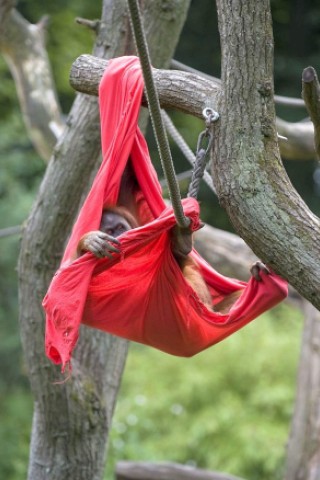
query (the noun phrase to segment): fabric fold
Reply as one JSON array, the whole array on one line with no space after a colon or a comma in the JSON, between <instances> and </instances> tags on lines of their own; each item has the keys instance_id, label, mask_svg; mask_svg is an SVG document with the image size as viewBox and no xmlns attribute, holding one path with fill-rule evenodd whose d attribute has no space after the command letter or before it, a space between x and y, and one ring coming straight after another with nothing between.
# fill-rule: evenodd
<instances>
[{"instance_id":1,"label":"fabric fold","mask_svg":"<svg viewBox=\"0 0 320 480\"><path fill-rule=\"evenodd\" d=\"M287 294L287 283L274 273L261 273L262 281L258 282L253 278L247 283L225 277L218 273L194 250L192 254L197 262L210 291L213 301L236 290L242 290L242 294L226 316L207 309L184 278L178 265L171 252L169 231L176 225L172 208L165 205L156 173L150 159L147 144L137 125L144 85L139 62L136 57L121 57L110 61L100 84L99 93L103 161L75 224L60 267L53 279L43 302L46 313L46 331L45 346L47 355L55 364L62 364L62 369L69 362L78 338L81 323L124 338L152 346L171 354L181 356L191 356L220 341L284 299ZM120 236L121 253L114 255L112 259L97 259L89 252L74 261L70 260L82 235L99 227L104 206L116 205L120 187L121 178L129 157L139 186L138 200L141 217L146 219L145 224ZM199 206L196 200L189 198L183 201L184 214L191 219L193 231L199 229Z\"/></svg>"}]
</instances>

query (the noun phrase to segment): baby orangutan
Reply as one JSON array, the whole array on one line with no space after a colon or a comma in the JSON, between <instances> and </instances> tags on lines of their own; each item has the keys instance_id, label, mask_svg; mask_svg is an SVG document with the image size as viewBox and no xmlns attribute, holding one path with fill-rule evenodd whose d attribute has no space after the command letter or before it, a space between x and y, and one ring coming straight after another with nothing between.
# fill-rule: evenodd
<instances>
[{"instance_id":1,"label":"baby orangutan","mask_svg":"<svg viewBox=\"0 0 320 480\"><path fill-rule=\"evenodd\" d=\"M135 219L125 207L114 207L103 211L99 230L89 232L81 237L77 247L76 258L77 258L87 251L89 251L99 258L107 257L112 258L112 253L118 253L121 251L115 246L121 244L117 239L121 234L133 228L137 228L138 224Z\"/></svg>"},{"instance_id":2,"label":"baby orangutan","mask_svg":"<svg viewBox=\"0 0 320 480\"><path fill-rule=\"evenodd\" d=\"M172 252L186 280L198 296L200 300L208 309L225 314L229 311L232 305L241 294L241 290L236 291L227 296L220 302L213 307L211 295L195 260L188 254L191 252L193 244L192 232L187 228L182 228L176 225L171 232L171 246ZM138 224L133 215L124 207L113 207L103 211L101 222L99 230L89 232L82 237L77 245L76 258L89 251L99 258L107 257L111 258L113 253L120 253L117 247L120 243L117 239L121 234L133 228L137 228ZM259 282L261 278L258 271L263 270L268 273L267 268L260 262L256 262L251 269L252 274Z\"/></svg>"}]
</instances>

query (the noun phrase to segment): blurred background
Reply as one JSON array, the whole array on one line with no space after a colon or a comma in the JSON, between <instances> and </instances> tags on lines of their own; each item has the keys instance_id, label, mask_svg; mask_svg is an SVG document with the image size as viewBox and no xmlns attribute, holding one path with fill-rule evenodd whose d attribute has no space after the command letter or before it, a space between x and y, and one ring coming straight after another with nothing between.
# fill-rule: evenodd
<instances>
[{"instance_id":1,"label":"blurred background","mask_svg":"<svg viewBox=\"0 0 320 480\"><path fill-rule=\"evenodd\" d=\"M286 305L281 305L222 343L190 360L178 359L139 345L131 346L116 412L109 447L109 459L105 478L111 478L116 461L124 459L157 461L162 460L179 462L205 468L224 471L253 480L280 479L282 475L286 441L288 436L295 392L296 373L303 319L300 312ZM0 479L21 480L26 477L32 409L32 400L22 358L19 335L16 263L19 252L19 235L0 238ZM45 164L34 151L23 124L14 84L5 62L0 57L0 229L22 224L26 219L45 169ZM310 64L319 71L320 57L320 4L315 0L272 0L275 45L275 89L277 94L301 98L301 71ZM86 0L56 0L45 5L42 0L19 0L16 8L28 21L36 23L45 13L50 15L47 46L63 112L67 115L75 95L68 82L70 66L78 55L92 52L93 34L73 21L78 16L91 19L100 18L100 3ZM194 68L215 76L220 77L220 50L215 8L212 0L194 0L175 55L176 59ZM317 158L310 161L284 161L288 173L297 190L312 210L320 214ZM224 211L207 187L202 186L200 196L203 220L216 227L232 231L232 227ZM174 112L171 117L194 151L202 121ZM302 120L308 115L303 108L278 107L277 114L288 121ZM177 172L183 172L191 167L172 145ZM157 153L151 136L150 145L157 165Z\"/></svg>"}]
</instances>

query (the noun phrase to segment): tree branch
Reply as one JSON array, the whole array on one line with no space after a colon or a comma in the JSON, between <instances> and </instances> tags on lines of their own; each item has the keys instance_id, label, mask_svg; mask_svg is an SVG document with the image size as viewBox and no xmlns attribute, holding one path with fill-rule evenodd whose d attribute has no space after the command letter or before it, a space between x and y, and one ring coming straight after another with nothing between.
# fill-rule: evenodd
<instances>
[{"instance_id":1,"label":"tree branch","mask_svg":"<svg viewBox=\"0 0 320 480\"><path fill-rule=\"evenodd\" d=\"M18 225L16 226L9 227L1 229L0 230L0 238L2 238L22 233L22 226Z\"/></svg>"},{"instance_id":2,"label":"tree branch","mask_svg":"<svg viewBox=\"0 0 320 480\"><path fill-rule=\"evenodd\" d=\"M210 471L172 463L158 463L121 461L116 465L116 480L166 480L170 479L181 480L243 480L243 479L224 473Z\"/></svg>"},{"instance_id":3,"label":"tree branch","mask_svg":"<svg viewBox=\"0 0 320 480\"><path fill-rule=\"evenodd\" d=\"M303 71L302 78L302 95L304 100L312 122L314 126L314 139L315 147L317 155L320 160L320 87L316 71L313 67L308 67Z\"/></svg>"},{"instance_id":4,"label":"tree branch","mask_svg":"<svg viewBox=\"0 0 320 480\"><path fill-rule=\"evenodd\" d=\"M16 10L8 10L0 32L0 51L6 60L14 79L24 120L31 140L36 150L43 159L48 160L52 153L53 148L62 132L64 126L47 53L45 48L43 31L45 23L40 21L39 24L33 25L26 21Z\"/></svg>"},{"instance_id":5,"label":"tree branch","mask_svg":"<svg viewBox=\"0 0 320 480\"><path fill-rule=\"evenodd\" d=\"M15 5L16 1L17 0L0 0L0 32L2 31L7 20L8 16Z\"/></svg>"},{"instance_id":6,"label":"tree branch","mask_svg":"<svg viewBox=\"0 0 320 480\"><path fill-rule=\"evenodd\" d=\"M311 121L289 122L277 117L276 122L277 132L288 139L288 140L279 139L279 145L281 156L288 160L315 160L316 154L314 143L314 128Z\"/></svg>"},{"instance_id":7,"label":"tree branch","mask_svg":"<svg viewBox=\"0 0 320 480\"><path fill-rule=\"evenodd\" d=\"M185 70L181 69L171 71L153 69L154 77L159 96L160 103L163 108L174 108L186 113L202 118L202 111L205 106L212 105L215 109L221 89L221 81L192 69ZM279 139L281 154L285 158L291 160L311 160L315 159L314 136L313 122L299 122L293 123L277 118L277 130L279 134L285 136L288 140ZM82 55L73 63L70 74L70 84L76 91L92 95L98 95L98 87L104 71L107 66L107 62L90 55ZM144 97L142 105L146 106L146 101ZM176 60L173 65L181 65Z\"/></svg>"},{"instance_id":8,"label":"tree branch","mask_svg":"<svg viewBox=\"0 0 320 480\"><path fill-rule=\"evenodd\" d=\"M205 73L198 70L182 63L174 59L169 63L172 69L180 70L193 73L202 77L204 77L216 83L221 85L221 80L218 78ZM278 95L274 95L274 99L276 104L283 105L291 107L301 107L305 108L305 104L303 100L299 98L290 97Z\"/></svg>"},{"instance_id":9,"label":"tree branch","mask_svg":"<svg viewBox=\"0 0 320 480\"><path fill-rule=\"evenodd\" d=\"M217 102L217 96L220 91L220 85L191 73L179 71L167 70L160 70L153 68L153 73L160 101L162 107L176 108L185 113L191 114L202 118L202 111L205 106L212 106L214 109ZM80 55L72 65L70 75L70 83L73 88L78 91L84 93L97 96L99 84L103 74L108 64L106 60L99 59L91 55ZM143 97L143 105L146 106L146 99Z\"/></svg>"},{"instance_id":10,"label":"tree branch","mask_svg":"<svg viewBox=\"0 0 320 480\"><path fill-rule=\"evenodd\" d=\"M205 227L199 230L195 234L195 247L202 257L220 273L231 278L237 278L244 281L248 281L250 277L250 266L258 259L244 241L238 235L218 229L206 224ZM287 301L290 305L300 309L302 308L303 299L293 288L289 288L289 293Z\"/></svg>"},{"instance_id":11,"label":"tree branch","mask_svg":"<svg viewBox=\"0 0 320 480\"><path fill-rule=\"evenodd\" d=\"M84 18L78 17L75 20L77 24L84 26L88 28L96 33L98 33L101 22L100 20L89 20Z\"/></svg>"}]
</instances>

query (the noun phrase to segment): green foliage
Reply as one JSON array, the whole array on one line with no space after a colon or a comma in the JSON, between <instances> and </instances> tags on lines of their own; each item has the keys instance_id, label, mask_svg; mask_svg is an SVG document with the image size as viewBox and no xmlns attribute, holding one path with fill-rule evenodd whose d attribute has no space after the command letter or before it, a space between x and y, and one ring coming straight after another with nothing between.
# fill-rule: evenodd
<instances>
[{"instance_id":1,"label":"green foliage","mask_svg":"<svg viewBox=\"0 0 320 480\"><path fill-rule=\"evenodd\" d=\"M293 405L296 370L300 340L301 326L297 312L282 306L272 312L261 317L241 331L226 340L191 359L175 358L157 351L137 345L132 345L115 414L109 450L109 466L106 478L110 478L116 460L172 461L214 470L222 470L252 480L280 479L283 467L285 448Z\"/></svg>"},{"instance_id":2,"label":"green foliage","mask_svg":"<svg viewBox=\"0 0 320 480\"><path fill-rule=\"evenodd\" d=\"M51 18L48 35L49 34L48 51L52 64L53 74L58 92L63 111L67 113L70 109L74 98L74 91L69 83L69 74L71 65L78 56L85 53L92 53L92 46L94 42L94 34L87 28L75 23L75 17L81 15L75 11L63 9L54 13ZM68 48L64 47L68 44Z\"/></svg>"},{"instance_id":3,"label":"green foliage","mask_svg":"<svg viewBox=\"0 0 320 480\"><path fill-rule=\"evenodd\" d=\"M0 72L1 84L0 105L0 109L1 115L0 124L6 121L11 114L12 110L15 106L16 101L16 97L15 88L13 83L12 78L9 72L6 64L2 57L0 57Z\"/></svg>"},{"instance_id":4,"label":"green foliage","mask_svg":"<svg viewBox=\"0 0 320 480\"><path fill-rule=\"evenodd\" d=\"M35 153L25 131L22 121L20 112L12 112L7 123L3 124L0 135L1 165L0 188L0 228L21 225L26 220L45 167L43 163ZM19 253L19 235L8 237L0 239L1 250L0 263L1 274L0 279L0 329L2 333L0 343L0 388L5 388L13 382L26 383L21 371L22 360L18 329L17 281L16 266Z\"/></svg>"},{"instance_id":5,"label":"green foliage","mask_svg":"<svg viewBox=\"0 0 320 480\"><path fill-rule=\"evenodd\" d=\"M24 390L16 388L5 394L0 394L0 470L1 478L8 480L24 480L26 477L29 452L29 445L32 411L32 402L31 395Z\"/></svg>"}]
</instances>

